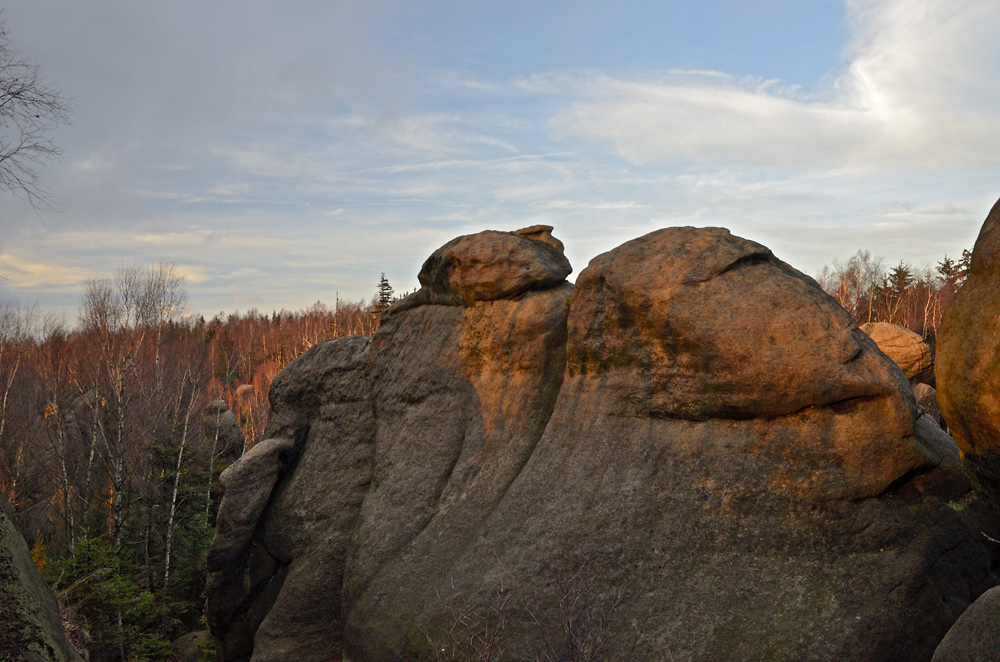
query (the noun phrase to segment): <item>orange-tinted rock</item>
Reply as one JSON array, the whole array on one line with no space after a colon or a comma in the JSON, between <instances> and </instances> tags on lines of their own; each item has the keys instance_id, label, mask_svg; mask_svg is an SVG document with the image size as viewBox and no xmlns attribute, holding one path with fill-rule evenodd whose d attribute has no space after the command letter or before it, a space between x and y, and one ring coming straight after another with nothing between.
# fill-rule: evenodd
<instances>
[{"instance_id":1,"label":"orange-tinted rock","mask_svg":"<svg viewBox=\"0 0 1000 662\"><path fill-rule=\"evenodd\" d=\"M477 622L504 595L508 658L569 656L561 623L602 621L605 660L660 660L925 660L963 609L994 582L992 551L982 532L996 533L959 469L956 447L928 416L920 417L905 375L815 282L777 259L764 247L720 229L673 228L652 233L595 258L573 286L559 280L548 228L528 228L525 235L489 232L450 242L425 263L422 291L389 310L373 340L339 340L290 364L271 388L274 411L267 434L272 444L227 475L227 492L214 549L210 604L229 608L229 631L213 620L215 634L252 645L253 660L314 662L345 655L356 662L435 659L428 645ZM499 273L496 287L480 282L485 273ZM239 578L239 589L227 592L226 578ZM258 485L237 485L239 475Z\"/></svg>"},{"instance_id":2,"label":"orange-tinted rock","mask_svg":"<svg viewBox=\"0 0 1000 662\"><path fill-rule=\"evenodd\" d=\"M918 383L913 386L914 397L918 405L941 426L944 427L944 421L937 403L937 390L925 383Z\"/></svg>"},{"instance_id":3,"label":"orange-tinted rock","mask_svg":"<svg viewBox=\"0 0 1000 662\"><path fill-rule=\"evenodd\" d=\"M870 322L860 326L861 330L871 337L882 351L900 367L905 375L913 384L933 377L933 355L930 346L917 334L903 327L893 324L881 322Z\"/></svg>"},{"instance_id":4,"label":"orange-tinted rock","mask_svg":"<svg viewBox=\"0 0 1000 662\"><path fill-rule=\"evenodd\" d=\"M418 277L422 288L401 303L402 308L425 304L471 305L478 301L488 301L514 297L530 290L551 287L563 282L572 269L562 250L562 244L551 236L551 226L533 226L517 232L488 231L456 238L435 251L424 263Z\"/></svg>"},{"instance_id":5,"label":"orange-tinted rock","mask_svg":"<svg viewBox=\"0 0 1000 662\"><path fill-rule=\"evenodd\" d=\"M984 491L1000 500L1000 202L990 212L983 225L973 250L970 269L966 280L944 313L937 339L936 373L937 403L950 431L962 452L966 466Z\"/></svg>"}]
</instances>

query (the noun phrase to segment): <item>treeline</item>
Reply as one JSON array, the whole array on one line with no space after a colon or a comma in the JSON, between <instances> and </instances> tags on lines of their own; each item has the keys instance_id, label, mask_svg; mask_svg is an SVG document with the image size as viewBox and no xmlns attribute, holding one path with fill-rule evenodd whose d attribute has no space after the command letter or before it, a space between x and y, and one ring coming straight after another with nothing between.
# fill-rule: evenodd
<instances>
[{"instance_id":1,"label":"treeline","mask_svg":"<svg viewBox=\"0 0 1000 662\"><path fill-rule=\"evenodd\" d=\"M907 328L927 339L933 339L940 324L943 312L965 280L971 260L971 252L965 249L960 258L955 260L946 256L933 267L915 268L902 261L890 268L886 268L882 257L873 257L868 250L860 250L845 262L838 261L824 267L816 279L821 286L852 314L859 324L870 322L888 322Z\"/></svg>"},{"instance_id":2,"label":"treeline","mask_svg":"<svg viewBox=\"0 0 1000 662\"><path fill-rule=\"evenodd\" d=\"M0 302L0 489L14 507L35 559L63 602L80 648L88 650L91 661L169 660L169 641L189 631L202 630L206 550L213 534L220 470L262 438L268 415L267 395L271 379L288 362L316 343L337 336L373 333L393 291L384 278L372 303L340 302L332 309L319 302L306 311L219 315L211 319L184 317L186 294L183 281L170 264L122 267L111 279L89 281L80 305L79 324L71 327L11 302ZM235 421L239 443L220 438L218 420L224 413ZM217 404L220 399L230 404L232 415Z\"/></svg>"}]
</instances>

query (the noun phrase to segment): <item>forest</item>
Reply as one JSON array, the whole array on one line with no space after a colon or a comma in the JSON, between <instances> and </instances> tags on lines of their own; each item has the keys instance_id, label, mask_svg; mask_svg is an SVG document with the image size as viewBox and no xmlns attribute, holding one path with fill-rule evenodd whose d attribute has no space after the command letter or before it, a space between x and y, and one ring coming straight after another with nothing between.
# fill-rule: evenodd
<instances>
[{"instance_id":1,"label":"forest","mask_svg":"<svg viewBox=\"0 0 1000 662\"><path fill-rule=\"evenodd\" d=\"M371 302L337 302L333 310L318 302L305 311L219 315L209 319L186 315L186 286L171 264L122 266L113 277L88 281L79 306L79 320L72 326L10 301L0 302L0 489L12 504L35 561L58 595L74 643L93 660L170 660L170 641L185 633L203 629L205 559L220 493L217 477L225 467L261 439L268 418L268 385L280 368L317 342L346 335L372 335L393 293L384 275ZM239 448L226 447L205 417L222 413L219 407L205 407L222 399L236 416L244 440Z\"/></svg>"},{"instance_id":2,"label":"forest","mask_svg":"<svg viewBox=\"0 0 1000 662\"><path fill-rule=\"evenodd\" d=\"M965 279L971 260L971 251L965 249L958 261L946 256L932 268L926 267L917 269L902 261L890 268L885 267L883 258L873 256L868 250L860 250L844 262L836 261L824 267L817 277L819 284L849 312L860 325L869 322L886 322L907 328L933 343L943 312Z\"/></svg>"},{"instance_id":3,"label":"forest","mask_svg":"<svg viewBox=\"0 0 1000 662\"><path fill-rule=\"evenodd\" d=\"M187 314L186 284L170 263L122 266L112 277L88 281L80 301L78 320L70 325L12 301L0 302L0 489L14 507L36 564L56 591L73 643L93 661L170 660L173 641L184 634L205 629L203 613L207 549L213 535L221 471L261 439L267 425L269 383L284 365L316 343L345 335L372 335L395 293L383 275L370 302L336 302L332 309L319 301L305 311L217 315L211 319ZM958 261L945 257L933 268L915 268L902 262L890 268L868 251L859 251L846 261L826 266L816 280L861 323L880 320L904 326L933 341L943 312L968 273L970 253L966 250ZM220 438L217 418L231 409L241 431L239 444Z\"/></svg>"}]
</instances>

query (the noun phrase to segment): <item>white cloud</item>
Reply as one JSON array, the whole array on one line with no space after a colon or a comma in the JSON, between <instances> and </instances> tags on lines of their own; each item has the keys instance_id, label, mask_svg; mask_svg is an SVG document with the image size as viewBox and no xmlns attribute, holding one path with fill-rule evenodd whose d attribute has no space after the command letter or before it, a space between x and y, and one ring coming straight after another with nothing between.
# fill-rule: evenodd
<instances>
[{"instance_id":1,"label":"white cloud","mask_svg":"<svg viewBox=\"0 0 1000 662\"><path fill-rule=\"evenodd\" d=\"M79 100L73 126L62 128L67 161L50 165L45 175L66 214L38 213L16 200L0 199L0 250L24 263L0 262L0 273L20 273L0 282L0 293L31 294L26 284L54 280L67 292L98 270L132 260L173 259L189 279L193 309L206 312L231 307L237 295L264 309L305 306L319 299L370 297L382 270L399 290L411 288L422 259L456 234L552 223L578 273L593 255L654 228L671 225L722 225L767 245L796 266L810 271L862 248L923 264L970 246L1000 175L1000 97L993 35L1000 32L999 0L847 0L851 41L844 49L843 67L814 87L800 88L767 78L741 77L705 68L692 71L636 69L628 76L584 69L547 70L523 59L517 71L435 64L404 35L408 26L435 34L436 20L414 27L406 18L408 3L380 0L334 3L322 10L299 1L278 7L250 0L250 10L232 18L225 3L211 2L203 21L190 21L191 1L163 26L156 19L170 8L102 0L52 21L56 0L38 0L4 12L33 54L50 53L41 67Z\"/></svg>"},{"instance_id":2,"label":"white cloud","mask_svg":"<svg viewBox=\"0 0 1000 662\"><path fill-rule=\"evenodd\" d=\"M75 285L80 284L92 276L91 272L81 268L21 258L4 252L0 257L0 273L9 279L11 285L16 288L33 288L37 287Z\"/></svg>"},{"instance_id":3,"label":"white cloud","mask_svg":"<svg viewBox=\"0 0 1000 662\"><path fill-rule=\"evenodd\" d=\"M737 163L797 168L810 167L863 169L900 168L973 167L1000 163L1000 88L996 68L998 50L995 36L1000 30L1000 2L969 0L848 0L848 18L853 37L845 52L847 66L828 89L810 93L769 80L738 78L715 72L668 72L659 76L625 79L599 75L561 83L580 98L553 118L552 127L567 134L610 145L620 156L637 165L654 162ZM533 80L536 90L545 87Z\"/></svg>"}]
</instances>

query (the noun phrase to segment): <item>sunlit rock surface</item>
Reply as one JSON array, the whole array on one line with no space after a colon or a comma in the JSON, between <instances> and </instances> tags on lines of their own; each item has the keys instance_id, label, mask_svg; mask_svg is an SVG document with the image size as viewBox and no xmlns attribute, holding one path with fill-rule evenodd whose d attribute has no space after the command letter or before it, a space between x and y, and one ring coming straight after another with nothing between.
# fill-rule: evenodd
<instances>
[{"instance_id":1,"label":"sunlit rock surface","mask_svg":"<svg viewBox=\"0 0 1000 662\"><path fill-rule=\"evenodd\" d=\"M903 327L885 322L870 322L861 325L861 329L875 341L881 351L897 364L912 384L933 381L934 356L930 345L917 334Z\"/></svg>"},{"instance_id":2,"label":"sunlit rock surface","mask_svg":"<svg viewBox=\"0 0 1000 662\"><path fill-rule=\"evenodd\" d=\"M983 491L1000 502L1000 201L986 218L974 247L968 276L944 314L938 334L936 366L937 405L962 453L965 463Z\"/></svg>"},{"instance_id":3,"label":"sunlit rock surface","mask_svg":"<svg viewBox=\"0 0 1000 662\"><path fill-rule=\"evenodd\" d=\"M435 659L429 647L454 647L454 634L484 626L490 614L504 616L498 638L509 660L542 653L559 658L581 643L601 644L600 660L928 660L950 625L979 594L996 583L994 550L981 532L996 532L991 513L971 494L950 438L919 412L905 375L815 282L777 259L765 247L718 228L671 228L651 233L595 258L572 287L559 242L542 226L515 233L486 232L453 240L432 255L421 272L422 289L391 308L373 339L345 338L316 346L287 367L274 382L268 438L226 472L219 527L210 555L209 620L229 660L332 660L345 653L354 662ZM569 638L560 624L577 623Z\"/></svg>"}]
</instances>

